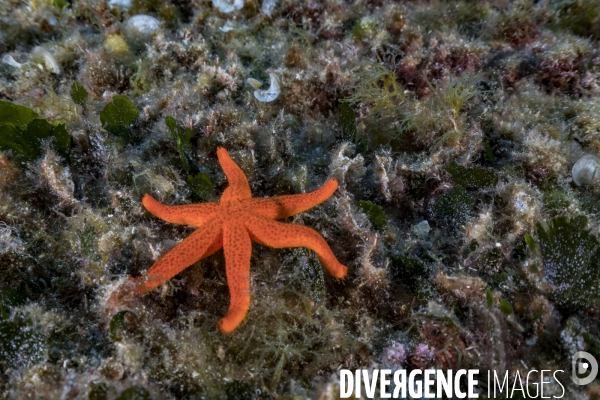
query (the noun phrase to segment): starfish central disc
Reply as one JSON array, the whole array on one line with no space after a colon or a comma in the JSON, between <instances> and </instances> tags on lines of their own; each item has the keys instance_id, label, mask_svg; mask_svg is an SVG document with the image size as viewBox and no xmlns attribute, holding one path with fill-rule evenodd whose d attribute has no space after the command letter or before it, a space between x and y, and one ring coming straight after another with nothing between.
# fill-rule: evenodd
<instances>
[{"instance_id":1,"label":"starfish central disc","mask_svg":"<svg viewBox=\"0 0 600 400\"><path fill-rule=\"evenodd\" d=\"M250 304L250 261L253 242L274 248L305 247L313 250L329 273L336 278L344 278L348 268L339 262L321 235L312 229L305 226L281 223L277 221L307 210L328 199L339 186L334 178L329 179L323 187L311 193L263 198L252 198L250 187L244 173L232 159L224 148L219 148L216 154L229 182L219 202L211 202L187 205L171 206L162 204L146 193L142 202L148 211L159 218L172 223L198 227L193 233L159 259L141 278L136 279L138 293L144 293L160 285L197 261L211 255L223 247L226 264L226 273L230 294L229 312L217 323L222 333L230 333L244 320Z\"/></svg>"}]
</instances>

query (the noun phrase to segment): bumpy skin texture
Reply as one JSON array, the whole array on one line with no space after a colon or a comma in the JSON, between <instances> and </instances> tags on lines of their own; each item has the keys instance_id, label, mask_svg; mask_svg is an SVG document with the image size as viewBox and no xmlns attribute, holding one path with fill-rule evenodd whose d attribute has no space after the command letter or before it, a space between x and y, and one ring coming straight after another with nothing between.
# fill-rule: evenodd
<instances>
[{"instance_id":1,"label":"bumpy skin texture","mask_svg":"<svg viewBox=\"0 0 600 400\"><path fill-rule=\"evenodd\" d=\"M142 203L152 214L168 222L195 226L199 228L158 260L147 272L145 276L134 280L137 284L137 292L142 294L160 285L197 261L214 253L223 247L226 261L226 275L229 287L231 300L227 315L219 321L218 326L222 333L230 333L244 320L250 304L250 263L252 247L252 241L274 248L295 247L306 247L314 251L330 274L337 278L344 278L348 268L339 262L324 239L315 231L305 226L284 224L276 221L309 209L329 198L338 187L337 181L332 178L321 188L308 194L282 196L262 199L252 198L249 184L243 172L223 148L218 148L217 153L219 161L227 177L229 185L223 194L219 203L212 202L192 205L168 206L157 201L147 194L143 198Z\"/></svg>"}]
</instances>

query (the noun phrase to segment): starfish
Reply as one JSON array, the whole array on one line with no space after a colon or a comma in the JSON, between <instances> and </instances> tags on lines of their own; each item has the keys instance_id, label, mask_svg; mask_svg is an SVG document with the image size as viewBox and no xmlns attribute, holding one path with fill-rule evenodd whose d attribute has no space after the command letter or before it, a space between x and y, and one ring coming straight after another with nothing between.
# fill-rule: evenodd
<instances>
[{"instance_id":1,"label":"starfish","mask_svg":"<svg viewBox=\"0 0 600 400\"><path fill-rule=\"evenodd\" d=\"M277 221L307 210L328 199L338 187L338 183L333 177L320 189L304 194L280 196L269 198L253 198L246 176L224 148L218 148L217 156L229 183L219 201L187 205L164 205L145 193L142 203L149 212L161 219L171 223L189 225L199 228L159 259L141 278L135 279L137 293L142 294L160 285L197 261L213 254L223 247L226 264L226 274L230 295L230 304L227 314L217 323L221 332L230 333L244 320L250 305L250 261L253 242L273 248L296 247L305 247L314 251L321 262L331 275L341 280L346 274L348 268L339 262L322 236L314 230L305 226L288 224Z\"/></svg>"}]
</instances>

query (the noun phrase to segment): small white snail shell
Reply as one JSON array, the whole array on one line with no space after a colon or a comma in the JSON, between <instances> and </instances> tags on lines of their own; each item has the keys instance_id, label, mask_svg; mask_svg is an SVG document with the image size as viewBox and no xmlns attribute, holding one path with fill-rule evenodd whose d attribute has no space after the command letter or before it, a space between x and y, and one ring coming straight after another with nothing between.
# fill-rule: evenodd
<instances>
[{"instance_id":1,"label":"small white snail shell","mask_svg":"<svg viewBox=\"0 0 600 400\"><path fill-rule=\"evenodd\" d=\"M579 186L589 185L595 181L600 180L600 159L593 155L586 155L579 159L574 165L572 169L572 176L575 183Z\"/></svg>"},{"instance_id":2,"label":"small white snail shell","mask_svg":"<svg viewBox=\"0 0 600 400\"><path fill-rule=\"evenodd\" d=\"M254 91L254 95L256 99L262 102L271 102L275 100L279 95L281 90L279 84L278 80L275 74L270 73L270 88L263 90L258 89ZM256 87L256 80L248 81L249 85L250 84L254 87Z\"/></svg>"}]
</instances>

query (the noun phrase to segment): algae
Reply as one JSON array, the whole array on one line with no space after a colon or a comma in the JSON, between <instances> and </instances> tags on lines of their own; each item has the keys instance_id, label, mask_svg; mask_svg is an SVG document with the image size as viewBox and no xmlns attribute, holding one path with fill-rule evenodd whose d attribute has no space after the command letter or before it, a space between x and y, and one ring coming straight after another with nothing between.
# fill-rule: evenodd
<instances>
[{"instance_id":1,"label":"algae","mask_svg":"<svg viewBox=\"0 0 600 400\"><path fill-rule=\"evenodd\" d=\"M209 1L9 1L0 2L0 231L0 390L2 398L192 398L336 398L340 368L475 368L522 373L524 367L551 370L568 365L575 350L598 352L598 229L600 222L598 185L575 186L571 168L580 157L600 151L598 1L500 2L280 1L266 15L258 2L245 2L242 8L224 15ZM329 200L287 221L316 229L350 271L343 281L330 278L313 252L303 249L269 249L255 243L250 267L252 302L247 319L232 335L221 335L215 326L228 307L227 271L222 251L197 262L152 292L138 296L129 283L192 232L193 228L165 223L149 214L140 202L146 192L168 205L190 204L216 199L228 185L214 152L224 146L244 171L255 197L308 193L335 176L340 186ZM281 89L275 102L257 102L247 78L265 80L276 74ZM151 36L135 35L128 23L135 14L145 14L160 21ZM569 396L591 399L597 392L564 381ZM426 220L428 229L414 229Z\"/></svg>"}]
</instances>

